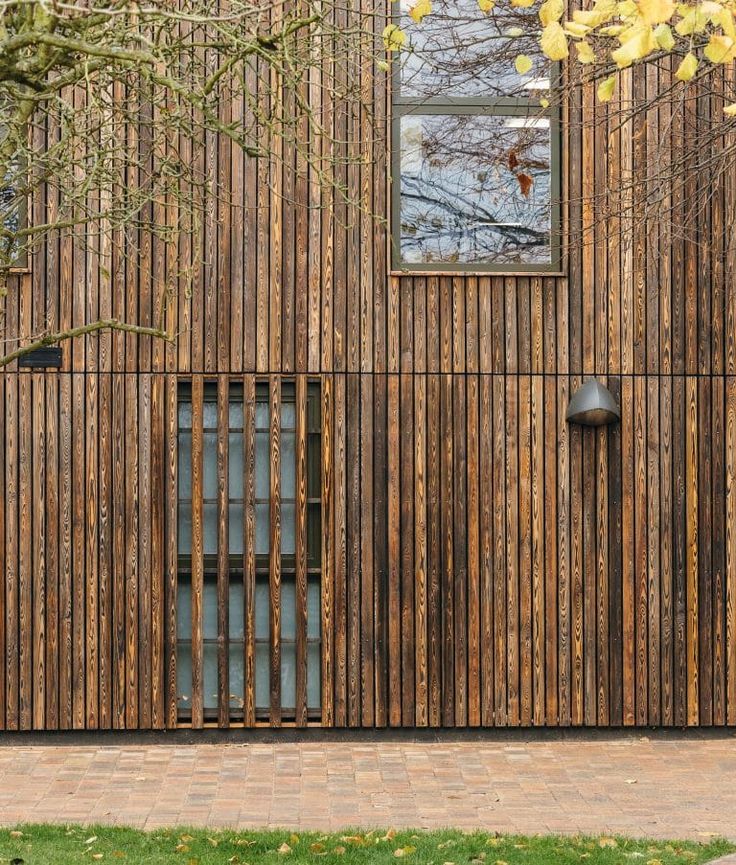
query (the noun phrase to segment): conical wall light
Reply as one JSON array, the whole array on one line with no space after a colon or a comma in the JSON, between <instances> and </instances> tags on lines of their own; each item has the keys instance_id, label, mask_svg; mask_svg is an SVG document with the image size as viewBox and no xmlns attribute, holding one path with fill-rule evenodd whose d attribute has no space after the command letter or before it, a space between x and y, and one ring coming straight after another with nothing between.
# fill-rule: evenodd
<instances>
[{"instance_id":1,"label":"conical wall light","mask_svg":"<svg viewBox=\"0 0 736 865\"><path fill-rule=\"evenodd\" d=\"M566 420L571 423L589 426L600 426L614 423L620 419L620 412L615 400L609 390L604 385L593 379L589 379L571 396L566 415Z\"/></svg>"}]
</instances>

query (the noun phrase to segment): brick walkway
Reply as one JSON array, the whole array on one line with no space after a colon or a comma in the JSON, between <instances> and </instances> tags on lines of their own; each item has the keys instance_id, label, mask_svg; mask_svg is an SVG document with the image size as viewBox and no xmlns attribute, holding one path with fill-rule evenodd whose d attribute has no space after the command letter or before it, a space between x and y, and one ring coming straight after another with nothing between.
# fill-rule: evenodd
<instances>
[{"instance_id":1,"label":"brick walkway","mask_svg":"<svg viewBox=\"0 0 736 865\"><path fill-rule=\"evenodd\" d=\"M176 824L252 827L267 826L332 829L348 826L475 827L506 832L601 832L654 837L687 837L702 841L715 833L736 839L736 738L728 735L719 738L641 737L473 741L405 742L314 742L240 745L207 744L0 746L0 824L33 821L122 823L146 828Z\"/></svg>"}]
</instances>

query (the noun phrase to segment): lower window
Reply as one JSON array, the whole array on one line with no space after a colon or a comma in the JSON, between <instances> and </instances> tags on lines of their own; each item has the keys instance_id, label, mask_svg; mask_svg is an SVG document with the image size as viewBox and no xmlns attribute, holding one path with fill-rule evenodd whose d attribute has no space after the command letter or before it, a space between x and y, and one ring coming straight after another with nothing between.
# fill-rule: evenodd
<instances>
[{"instance_id":1,"label":"lower window","mask_svg":"<svg viewBox=\"0 0 736 865\"><path fill-rule=\"evenodd\" d=\"M227 718L231 721L319 720L321 696L321 445L320 394L317 383L279 381L275 389L267 382L257 382L249 399L240 381L218 390L216 383L205 382L198 395L188 383L180 387L178 413L178 498L177 689L180 721L195 723ZM224 537L228 538L225 555L219 547ZM279 549L272 549L272 538L279 538ZM278 467L278 478L271 477L274 464ZM227 520L227 532L219 523Z\"/></svg>"}]
</instances>

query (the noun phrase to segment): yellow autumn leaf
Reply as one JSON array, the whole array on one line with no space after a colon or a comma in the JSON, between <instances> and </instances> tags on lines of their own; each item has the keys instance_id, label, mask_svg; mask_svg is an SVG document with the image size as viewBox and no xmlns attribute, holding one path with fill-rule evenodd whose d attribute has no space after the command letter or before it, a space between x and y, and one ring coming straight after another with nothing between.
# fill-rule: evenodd
<instances>
[{"instance_id":1,"label":"yellow autumn leaf","mask_svg":"<svg viewBox=\"0 0 736 865\"><path fill-rule=\"evenodd\" d=\"M623 25L610 25L598 29L597 33L602 36L611 37L618 37L625 29Z\"/></svg>"},{"instance_id":2,"label":"yellow autumn leaf","mask_svg":"<svg viewBox=\"0 0 736 865\"><path fill-rule=\"evenodd\" d=\"M397 24L389 24L383 29L382 36L385 48L389 51L399 51L406 41L406 35Z\"/></svg>"},{"instance_id":3,"label":"yellow autumn leaf","mask_svg":"<svg viewBox=\"0 0 736 865\"><path fill-rule=\"evenodd\" d=\"M731 62L736 56L736 41L728 36L719 34L713 34L704 50L704 55L710 62L715 64Z\"/></svg>"},{"instance_id":4,"label":"yellow autumn leaf","mask_svg":"<svg viewBox=\"0 0 736 865\"><path fill-rule=\"evenodd\" d=\"M616 76L612 75L600 82L597 88L597 97L600 102L609 102L613 95L615 88L616 80Z\"/></svg>"},{"instance_id":5,"label":"yellow autumn leaf","mask_svg":"<svg viewBox=\"0 0 736 865\"><path fill-rule=\"evenodd\" d=\"M573 10L572 19L576 24L583 25L588 28L595 28L610 20L610 16L594 9L589 10Z\"/></svg>"},{"instance_id":6,"label":"yellow autumn leaf","mask_svg":"<svg viewBox=\"0 0 736 865\"><path fill-rule=\"evenodd\" d=\"M495 0L478 0L478 6L482 12L490 12L494 8L495 4Z\"/></svg>"},{"instance_id":7,"label":"yellow autumn leaf","mask_svg":"<svg viewBox=\"0 0 736 865\"><path fill-rule=\"evenodd\" d=\"M683 59L678 68L675 74L675 76L678 80L686 82L693 78L698 68L698 61L695 55L690 51Z\"/></svg>"},{"instance_id":8,"label":"yellow autumn leaf","mask_svg":"<svg viewBox=\"0 0 736 865\"><path fill-rule=\"evenodd\" d=\"M654 29L654 36L659 48L669 53L674 48L675 42L671 29L667 24L661 23Z\"/></svg>"},{"instance_id":9,"label":"yellow autumn leaf","mask_svg":"<svg viewBox=\"0 0 736 865\"><path fill-rule=\"evenodd\" d=\"M645 23L652 25L669 21L675 11L675 3L671 0L638 0L638 6L640 14Z\"/></svg>"},{"instance_id":10,"label":"yellow autumn leaf","mask_svg":"<svg viewBox=\"0 0 736 865\"><path fill-rule=\"evenodd\" d=\"M282 855L286 855L292 853L292 848L285 842L278 848L277 852Z\"/></svg>"},{"instance_id":11,"label":"yellow autumn leaf","mask_svg":"<svg viewBox=\"0 0 736 865\"><path fill-rule=\"evenodd\" d=\"M573 21L592 27L597 27L610 21L615 15L620 15L619 6L615 0L596 0L591 9L583 10L577 9L573 11L572 16Z\"/></svg>"},{"instance_id":12,"label":"yellow autumn leaf","mask_svg":"<svg viewBox=\"0 0 736 865\"><path fill-rule=\"evenodd\" d=\"M733 39L736 39L736 25L734 21L734 16L732 10L723 8L718 17L718 24L722 29L725 34Z\"/></svg>"},{"instance_id":13,"label":"yellow autumn leaf","mask_svg":"<svg viewBox=\"0 0 736 865\"><path fill-rule=\"evenodd\" d=\"M618 848L618 843L615 838L605 836L600 838L598 843L601 848Z\"/></svg>"},{"instance_id":14,"label":"yellow autumn leaf","mask_svg":"<svg viewBox=\"0 0 736 865\"><path fill-rule=\"evenodd\" d=\"M583 38L589 34L591 30L590 26L574 21L566 21L563 27L564 32L574 38Z\"/></svg>"},{"instance_id":15,"label":"yellow autumn leaf","mask_svg":"<svg viewBox=\"0 0 736 865\"><path fill-rule=\"evenodd\" d=\"M545 109L549 108L550 103L549 99L545 97L544 97L540 99L540 106Z\"/></svg>"},{"instance_id":16,"label":"yellow autumn leaf","mask_svg":"<svg viewBox=\"0 0 736 865\"><path fill-rule=\"evenodd\" d=\"M531 59L526 55L520 54L515 59L515 67L517 72L521 75L527 74L532 68L533 64Z\"/></svg>"},{"instance_id":17,"label":"yellow autumn leaf","mask_svg":"<svg viewBox=\"0 0 736 865\"><path fill-rule=\"evenodd\" d=\"M723 112L728 116L732 117L736 117L736 103L732 103L724 107Z\"/></svg>"},{"instance_id":18,"label":"yellow autumn leaf","mask_svg":"<svg viewBox=\"0 0 736 865\"><path fill-rule=\"evenodd\" d=\"M636 61L644 58L658 48L651 27L645 26L636 28L632 28L627 34L622 34L622 45L611 53L611 57L620 69L628 67Z\"/></svg>"},{"instance_id":19,"label":"yellow autumn leaf","mask_svg":"<svg viewBox=\"0 0 736 865\"><path fill-rule=\"evenodd\" d=\"M596 56L590 44L587 41L583 40L575 44L578 61L583 64L596 63Z\"/></svg>"},{"instance_id":20,"label":"yellow autumn leaf","mask_svg":"<svg viewBox=\"0 0 736 865\"><path fill-rule=\"evenodd\" d=\"M417 23L421 23L422 19L427 15L431 13L432 9L431 0L419 0L410 8L409 13L410 17Z\"/></svg>"},{"instance_id":21,"label":"yellow autumn leaf","mask_svg":"<svg viewBox=\"0 0 736 865\"><path fill-rule=\"evenodd\" d=\"M522 27L513 26L506 29L504 33L505 36L513 38L517 38L524 35L524 31Z\"/></svg>"},{"instance_id":22,"label":"yellow autumn leaf","mask_svg":"<svg viewBox=\"0 0 736 865\"><path fill-rule=\"evenodd\" d=\"M563 0L546 0L541 5L539 11L539 18L542 25L545 26L555 21L559 21L564 12L564 4Z\"/></svg>"},{"instance_id":23,"label":"yellow autumn leaf","mask_svg":"<svg viewBox=\"0 0 736 865\"><path fill-rule=\"evenodd\" d=\"M511 0L511 6L519 8L528 8L534 5L535 0Z\"/></svg>"},{"instance_id":24,"label":"yellow autumn leaf","mask_svg":"<svg viewBox=\"0 0 736 865\"><path fill-rule=\"evenodd\" d=\"M720 3L715 0L704 0L700 4L699 8L700 12L708 18L712 23L717 23L719 17L723 7Z\"/></svg>"},{"instance_id":25,"label":"yellow autumn leaf","mask_svg":"<svg viewBox=\"0 0 736 865\"><path fill-rule=\"evenodd\" d=\"M708 24L708 16L698 7L691 9L685 13L675 26L676 32L681 36L686 36L702 32Z\"/></svg>"},{"instance_id":26,"label":"yellow autumn leaf","mask_svg":"<svg viewBox=\"0 0 736 865\"><path fill-rule=\"evenodd\" d=\"M557 61L563 60L567 58L569 54L567 42L567 38L563 29L559 22L552 22L543 29L540 41L540 46L543 52L550 60Z\"/></svg>"}]
</instances>

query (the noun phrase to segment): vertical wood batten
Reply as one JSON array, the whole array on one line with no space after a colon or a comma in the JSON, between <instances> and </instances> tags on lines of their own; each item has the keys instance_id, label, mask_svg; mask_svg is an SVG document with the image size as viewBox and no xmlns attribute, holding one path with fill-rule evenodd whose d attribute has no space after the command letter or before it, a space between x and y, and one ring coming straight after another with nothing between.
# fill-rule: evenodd
<instances>
[{"instance_id":1,"label":"vertical wood batten","mask_svg":"<svg viewBox=\"0 0 736 865\"><path fill-rule=\"evenodd\" d=\"M332 726L334 722L334 672L335 668L334 605L334 581L335 563L334 554L335 532L334 489L334 443L335 439L333 378L324 374L321 378L322 394L321 417L322 443L322 493L321 516L322 540L321 560L322 578L321 616L322 658L321 693L322 697L322 726Z\"/></svg>"},{"instance_id":2,"label":"vertical wood batten","mask_svg":"<svg viewBox=\"0 0 736 865\"><path fill-rule=\"evenodd\" d=\"M165 476L164 493L165 497L164 510L165 542L163 548L165 559L165 593L164 700L165 726L170 729L175 728L177 724L177 598L178 554L178 388L176 375L166 375L164 389L165 436L164 465Z\"/></svg>"},{"instance_id":3,"label":"vertical wood batten","mask_svg":"<svg viewBox=\"0 0 736 865\"><path fill-rule=\"evenodd\" d=\"M243 481L244 503L243 507L244 557L243 563L244 643L244 678L245 682L244 705L244 722L246 726L254 726L256 718L255 683L256 671L255 626L256 563L255 552L256 517L255 467L256 453L255 435L256 417L256 390L255 375L245 375L243 381L243 406L244 418L243 437Z\"/></svg>"},{"instance_id":4,"label":"vertical wood batten","mask_svg":"<svg viewBox=\"0 0 736 865\"><path fill-rule=\"evenodd\" d=\"M203 593L204 589L203 532L203 467L203 378L197 375L192 378L192 426L191 471L192 522L191 539L191 619L192 665L191 722L194 729L202 728L204 721L203 652Z\"/></svg>"},{"instance_id":5,"label":"vertical wood batten","mask_svg":"<svg viewBox=\"0 0 736 865\"><path fill-rule=\"evenodd\" d=\"M269 381L270 435L269 449L270 453L270 517L269 540L269 575L270 613L269 617L270 663L269 687L270 701L270 722L273 727L281 726L281 504L280 500L281 478L281 381L280 377L273 375Z\"/></svg>"},{"instance_id":6,"label":"vertical wood batten","mask_svg":"<svg viewBox=\"0 0 736 865\"><path fill-rule=\"evenodd\" d=\"M296 376L296 486L295 547L296 554L295 585L296 613L295 617L296 639L296 693L295 716L297 726L306 726L308 718L307 709L307 524L307 377L303 374Z\"/></svg>"}]
</instances>

